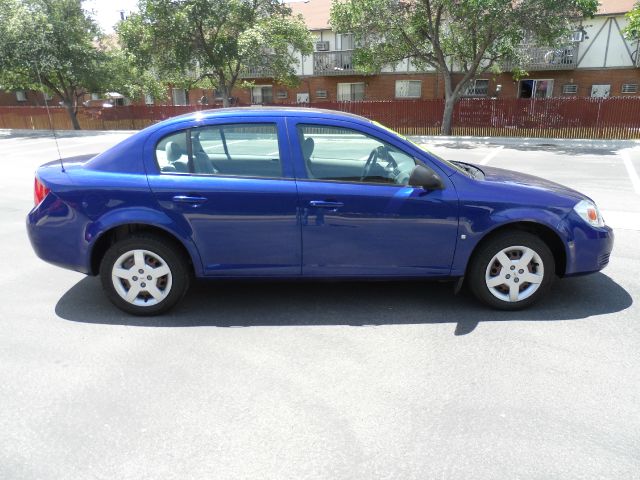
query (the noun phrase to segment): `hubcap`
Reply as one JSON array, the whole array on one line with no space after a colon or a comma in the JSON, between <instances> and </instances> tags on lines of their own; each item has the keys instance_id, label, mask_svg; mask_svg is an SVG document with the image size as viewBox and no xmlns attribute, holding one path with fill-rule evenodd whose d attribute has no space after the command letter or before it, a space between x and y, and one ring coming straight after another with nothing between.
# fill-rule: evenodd
<instances>
[{"instance_id":1,"label":"hubcap","mask_svg":"<svg viewBox=\"0 0 640 480\"><path fill-rule=\"evenodd\" d=\"M486 284L492 294L499 299L508 302L516 302L524 300L534 294L540 286L544 277L544 266L540 255L531 248L522 246L511 246L500 251L492 258L487 267L485 277Z\"/></svg>"},{"instance_id":2,"label":"hubcap","mask_svg":"<svg viewBox=\"0 0 640 480\"><path fill-rule=\"evenodd\" d=\"M117 259L112 269L112 282L118 295L130 304L141 306L153 306L165 299L171 290L172 280L171 272L166 262L157 254L147 250L138 249L126 252Z\"/></svg>"}]
</instances>

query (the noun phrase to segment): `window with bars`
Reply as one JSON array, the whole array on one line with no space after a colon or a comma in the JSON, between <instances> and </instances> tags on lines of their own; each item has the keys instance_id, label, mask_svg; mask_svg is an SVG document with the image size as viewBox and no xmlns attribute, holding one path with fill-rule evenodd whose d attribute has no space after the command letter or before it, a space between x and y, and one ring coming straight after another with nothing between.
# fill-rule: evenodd
<instances>
[{"instance_id":1,"label":"window with bars","mask_svg":"<svg viewBox=\"0 0 640 480\"><path fill-rule=\"evenodd\" d=\"M422 81L418 80L396 80L395 85L395 98L421 98L421 89Z\"/></svg>"},{"instance_id":2,"label":"window with bars","mask_svg":"<svg viewBox=\"0 0 640 480\"><path fill-rule=\"evenodd\" d=\"M621 93L626 94L630 94L637 93L638 91L638 84L636 83L626 83L622 85Z\"/></svg>"},{"instance_id":3,"label":"window with bars","mask_svg":"<svg viewBox=\"0 0 640 480\"><path fill-rule=\"evenodd\" d=\"M26 101L27 100L26 96L26 92L22 90L19 90L15 92L16 98L17 101L22 102Z\"/></svg>"},{"instance_id":4,"label":"window with bars","mask_svg":"<svg viewBox=\"0 0 640 480\"><path fill-rule=\"evenodd\" d=\"M576 95L578 92L578 85L576 84L564 84L562 88L562 93L566 95Z\"/></svg>"},{"instance_id":5,"label":"window with bars","mask_svg":"<svg viewBox=\"0 0 640 480\"><path fill-rule=\"evenodd\" d=\"M355 101L364 100L364 82L360 82L356 83L338 83L337 87L337 101Z\"/></svg>"},{"instance_id":6,"label":"window with bars","mask_svg":"<svg viewBox=\"0 0 640 480\"><path fill-rule=\"evenodd\" d=\"M489 88L489 79L473 79L469 84L465 92L465 96L487 96Z\"/></svg>"}]
</instances>

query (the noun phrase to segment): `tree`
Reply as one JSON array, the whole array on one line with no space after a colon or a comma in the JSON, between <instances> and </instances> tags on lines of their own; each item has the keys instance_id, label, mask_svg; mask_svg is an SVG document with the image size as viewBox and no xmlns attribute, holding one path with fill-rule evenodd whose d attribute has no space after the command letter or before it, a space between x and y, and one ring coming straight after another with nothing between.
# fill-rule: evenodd
<instances>
[{"instance_id":1,"label":"tree","mask_svg":"<svg viewBox=\"0 0 640 480\"><path fill-rule=\"evenodd\" d=\"M628 23L624 30L624 32L627 38L633 40L640 40L640 1L634 5L632 10L628 12L626 16L628 20Z\"/></svg>"},{"instance_id":2,"label":"tree","mask_svg":"<svg viewBox=\"0 0 640 480\"><path fill-rule=\"evenodd\" d=\"M249 68L268 73L278 82L291 85L296 83L294 68L298 60L296 53L310 54L312 50L311 37L301 18L292 17L290 9L279 0L139 0L139 11L120 23L117 30L123 45L135 58L139 67L153 72L168 83L185 82L190 85L204 82L209 85L217 88L222 96L224 107L229 105L228 99L242 72Z\"/></svg>"},{"instance_id":3,"label":"tree","mask_svg":"<svg viewBox=\"0 0 640 480\"><path fill-rule=\"evenodd\" d=\"M100 33L95 23L83 9L80 0L0 0L0 85L6 89L42 89L41 83L51 93L58 95L64 104L74 129L80 129L77 114L78 101L86 91L97 91L108 69L106 53L95 46Z\"/></svg>"},{"instance_id":4,"label":"tree","mask_svg":"<svg viewBox=\"0 0 640 480\"><path fill-rule=\"evenodd\" d=\"M552 45L568 34L575 19L595 14L599 0L346 0L334 0L331 12L331 23L335 31L353 33L358 46L354 54L355 68L371 73L378 71L385 65L393 65L408 57L419 68L433 68L444 77L445 106L441 130L443 135L450 135L454 107L469 82L481 73L492 71L497 73L504 62L510 62L517 74L522 74L527 52L521 52L518 47L525 39L543 45Z\"/></svg>"}]
</instances>

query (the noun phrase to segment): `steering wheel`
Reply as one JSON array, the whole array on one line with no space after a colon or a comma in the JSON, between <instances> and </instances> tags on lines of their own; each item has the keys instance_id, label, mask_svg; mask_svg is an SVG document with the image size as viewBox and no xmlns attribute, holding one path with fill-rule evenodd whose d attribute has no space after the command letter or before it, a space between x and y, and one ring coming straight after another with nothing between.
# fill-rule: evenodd
<instances>
[{"instance_id":1,"label":"steering wheel","mask_svg":"<svg viewBox=\"0 0 640 480\"><path fill-rule=\"evenodd\" d=\"M363 181L367 177L370 172L372 167L377 163L378 151L381 147L375 147L371 152L364 166L362 174L359 181Z\"/></svg>"},{"instance_id":2,"label":"steering wheel","mask_svg":"<svg viewBox=\"0 0 640 480\"><path fill-rule=\"evenodd\" d=\"M397 163L390 154L387 147L381 145L381 146L374 148L371 152L367 160L363 169L363 172L360 178L360 181L363 181L369 174L374 165L376 165L379 158L386 161L389 166L391 166L394 172L398 167Z\"/></svg>"}]
</instances>

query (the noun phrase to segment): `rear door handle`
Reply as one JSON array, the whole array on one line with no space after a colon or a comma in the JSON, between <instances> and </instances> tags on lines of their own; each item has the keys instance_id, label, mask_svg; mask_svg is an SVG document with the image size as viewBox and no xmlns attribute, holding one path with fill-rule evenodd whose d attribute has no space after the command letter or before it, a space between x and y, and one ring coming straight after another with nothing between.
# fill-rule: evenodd
<instances>
[{"instance_id":1,"label":"rear door handle","mask_svg":"<svg viewBox=\"0 0 640 480\"><path fill-rule=\"evenodd\" d=\"M199 196L181 195L176 195L172 197L173 202L183 204L187 204L195 206L199 205L206 202L208 198Z\"/></svg>"},{"instance_id":2,"label":"rear door handle","mask_svg":"<svg viewBox=\"0 0 640 480\"><path fill-rule=\"evenodd\" d=\"M336 209L344 206L344 203L335 201L329 201L313 200L309 202L309 206L315 208Z\"/></svg>"}]
</instances>

